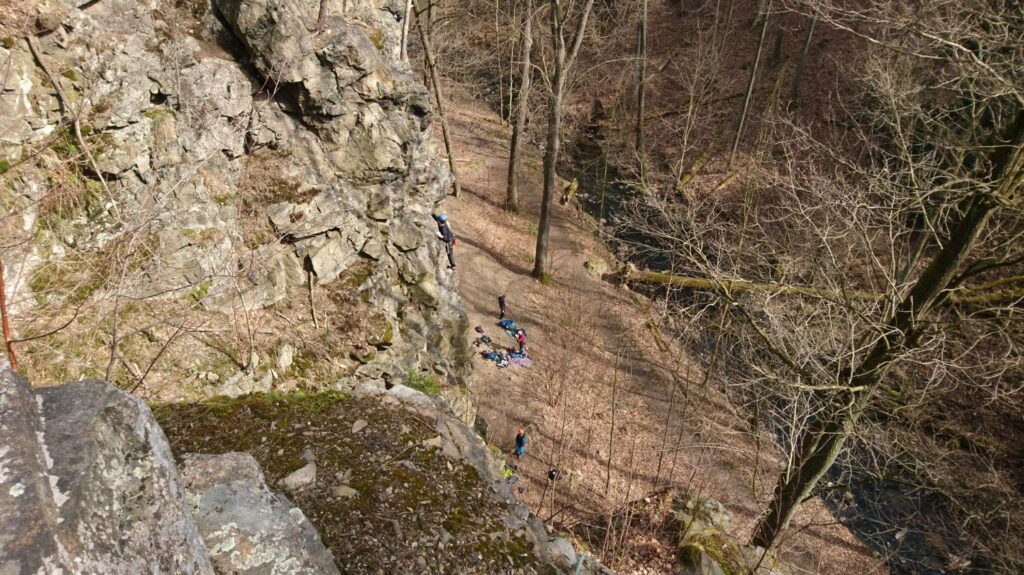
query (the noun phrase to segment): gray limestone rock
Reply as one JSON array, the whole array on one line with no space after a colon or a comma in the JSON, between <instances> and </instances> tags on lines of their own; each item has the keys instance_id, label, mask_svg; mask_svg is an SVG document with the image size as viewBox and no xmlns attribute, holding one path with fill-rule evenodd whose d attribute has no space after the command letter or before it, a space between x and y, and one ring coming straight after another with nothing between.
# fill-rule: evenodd
<instances>
[{"instance_id":1,"label":"gray limestone rock","mask_svg":"<svg viewBox=\"0 0 1024 575\"><path fill-rule=\"evenodd\" d=\"M576 552L572 545L568 540L559 537L549 540L541 551L542 556L546 556L553 563L563 568L568 569L575 565L577 558Z\"/></svg>"},{"instance_id":2,"label":"gray limestone rock","mask_svg":"<svg viewBox=\"0 0 1024 575\"><path fill-rule=\"evenodd\" d=\"M207 58L181 72L179 101L182 108L190 112L183 115L193 128L182 133L189 136L180 139L183 148L198 158L204 158L220 150L235 158L244 153L243 126L248 124L249 111L252 107L253 84L236 63L214 58Z\"/></svg>"},{"instance_id":3,"label":"gray limestone rock","mask_svg":"<svg viewBox=\"0 0 1024 575\"><path fill-rule=\"evenodd\" d=\"M54 496L53 484L57 478L48 474L50 464L38 438L42 435L41 423L36 412L36 400L27 383L4 365L0 374L0 500L0 572L13 575L55 572L57 568L69 564L70 558L58 538L57 514L59 506Z\"/></svg>"},{"instance_id":4,"label":"gray limestone rock","mask_svg":"<svg viewBox=\"0 0 1024 575\"><path fill-rule=\"evenodd\" d=\"M211 569L205 548L189 513L167 440L147 406L139 399L100 381L85 381L37 390L41 408L44 448L53 462L50 473L58 478L54 490L55 500L64 502L59 507L59 531L68 548L75 548L75 569L82 572L133 573L156 570L169 573L210 573Z\"/></svg>"},{"instance_id":5,"label":"gray limestone rock","mask_svg":"<svg viewBox=\"0 0 1024 575\"><path fill-rule=\"evenodd\" d=\"M422 229L417 226L408 219L403 219L392 223L390 229L390 240L403 252L415 249L420 246L424 239L425 234Z\"/></svg>"},{"instance_id":6,"label":"gray limestone rock","mask_svg":"<svg viewBox=\"0 0 1024 575\"><path fill-rule=\"evenodd\" d=\"M356 180L372 183L395 180L407 172L411 161L405 142L417 141L431 110L429 96L424 88L408 71L391 65L367 36L363 28L339 16L331 17L320 34L309 34L307 24L318 11L309 1L288 2L281 0L217 0L214 4L247 48L258 71L265 77L279 83L279 99L285 111L302 114L307 124L315 129L323 142L326 155L336 172Z\"/></svg>"},{"instance_id":7,"label":"gray limestone rock","mask_svg":"<svg viewBox=\"0 0 1024 575\"><path fill-rule=\"evenodd\" d=\"M236 372L223 383L216 388L214 395L223 396L232 398L253 393L264 393L271 390L273 377L269 371L257 379L250 371L241 370Z\"/></svg>"},{"instance_id":8,"label":"gray limestone rock","mask_svg":"<svg viewBox=\"0 0 1024 575\"><path fill-rule=\"evenodd\" d=\"M5 368L0 377L0 428L3 432L0 459L0 572L6 574L67 573L213 573L206 551L188 510L167 441L147 406L140 400L100 381L85 381L31 391L26 383Z\"/></svg>"},{"instance_id":9,"label":"gray limestone rock","mask_svg":"<svg viewBox=\"0 0 1024 575\"><path fill-rule=\"evenodd\" d=\"M312 485L316 482L317 467L315 462L308 462L307 464L286 476L281 481L281 485L287 490L292 492L299 491Z\"/></svg>"},{"instance_id":10,"label":"gray limestone rock","mask_svg":"<svg viewBox=\"0 0 1024 575\"><path fill-rule=\"evenodd\" d=\"M293 364L295 353L295 347L289 343L285 343L278 348L276 359L276 366L283 373Z\"/></svg>"},{"instance_id":11,"label":"gray limestone rock","mask_svg":"<svg viewBox=\"0 0 1024 575\"><path fill-rule=\"evenodd\" d=\"M218 573L229 574L261 575L338 574L332 555L323 545L315 529L302 512L285 497L271 492L257 463L249 454L227 453L219 455L188 454L184 457L181 472L199 531L210 550L211 560Z\"/></svg>"}]
</instances>

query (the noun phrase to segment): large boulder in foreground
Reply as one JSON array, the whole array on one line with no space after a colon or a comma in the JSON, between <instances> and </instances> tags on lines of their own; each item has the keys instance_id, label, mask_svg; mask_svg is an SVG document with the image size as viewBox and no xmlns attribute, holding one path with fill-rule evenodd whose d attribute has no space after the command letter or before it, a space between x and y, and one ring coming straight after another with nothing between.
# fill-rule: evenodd
<instances>
[{"instance_id":1,"label":"large boulder in foreground","mask_svg":"<svg viewBox=\"0 0 1024 575\"><path fill-rule=\"evenodd\" d=\"M0 464L0 569L4 575L48 573L95 573L118 574L155 573L214 573L205 548L188 511L167 440L144 402L101 381L87 381L35 390L7 368L0 375L0 423L3 427Z\"/></svg>"},{"instance_id":2,"label":"large boulder in foreground","mask_svg":"<svg viewBox=\"0 0 1024 575\"><path fill-rule=\"evenodd\" d=\"M186 456L180 479L166 437L147 405L141 400L102 381L85 381L34 390L0 359L0 575L116 574L155 574L336 575L335 561L304 514L283 496L271 493L253 457L238 453Z\"/></svg>"},{"instance_id":3,"label":"large boulder in foreground","mask_svg":"<svg viewBox=\"0 0 1024 575\"><path fill-rule=\"evenodd\" d=\"M57 566L66 564L56 537L57 507L48 477L46 460L37 439L43 430L35 411L35 399L26 382L8 369L0 370L0 488L0 574L48 573Z\"/></svg>"}]
</instances>

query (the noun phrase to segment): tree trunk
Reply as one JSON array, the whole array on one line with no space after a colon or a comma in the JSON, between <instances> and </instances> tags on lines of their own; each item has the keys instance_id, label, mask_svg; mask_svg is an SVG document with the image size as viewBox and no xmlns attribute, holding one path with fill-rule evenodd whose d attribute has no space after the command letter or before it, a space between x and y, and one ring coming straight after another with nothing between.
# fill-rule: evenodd
<instances>
[{"instance_id":1,"label":"tree trunk","mask_svg":"<svg viewBox=\"0 0 1024 575\"><path fill-rule=\"evenodd\" d=\"M329 7L328 0L320 0L318 15L317 21L315 25L315 31L318 35L323 31L329 12Z\"/></svg>"},{"instance_id":2,"label":"tree trunk","mask_svg":"<svg viewBox=\"0 0 1024 575\"><path fill-rule=\"evenodd\" d=\"M635 151L642 175L644 171L644 128L643 124L645 112L645 100L646 92L645 88L647 59L647 0L641 0L641 15L638 29L637 52L638 63L637 110L635 132Z\"/></svg>"},{"instance_id":3,"label":"tree trunk","mask_svg":"<svg viewBox=\"0 0 1024 575\"><path fill-rule=\"evenodd\" d=\"M812 20L803 46L802 51L795 70L790 99L791 103L798 103L801 78L805 67L817 20L817 13Z\"/></svg>"},{"instance_id":4,"label":"tree trunk","mask_svg":"<svg viewBox=\"0 0 1024 575\"><path fill-rule=\"evenodd\" d=\"M741 279L714 279L670 274L662 272L637 270L624 274L621 278L627 282L635 282L656 285L668 285L704 291L721 291L735 294L746 292L777 295L797 296L838 302L882 300L887 294L850 289L841 291L828 288L778 283L755 282ZM944 295L944 302L957 305L994 305L1010 303L1024 298L1024 289L1017 287L1024 282L1024 276L1013 276L999 280L972 286L957 286L958 290Z\"/></svg>"},{"instance_id":5,"label":"tree trunk","mask_svg":"<svg viewBox=\"0 0 1024 575\"><path fill-rule=\"evenodd\" d=\"M942 249L924 270L910 291L885 322L886 326L868 354L848 379L850 389L832 400L833 410L824 415L802 434L800 453L794 469L780 477L769 509L756 526L750 542L769 549L790 522L799 504L812 493L817 483L834 462L863 409L872 390L880 381L900 350L913 345L920 328L920 323L936 305L946 297L958 270L965 262L992 214L1022 186L1021 175L1024 170L1024 110L1018 116L1011 131L1010 141L999 148L993 156L993 174L994 190L980 193L972 198L965 214L955 226Z\"/></svg>"},{"instance_id":6,"label":"tree trunk","mask_svg":"<svg viewBox=\"0 0 1024 575\"><path fill-rule=\"evenodd\" d=\"M755 54L755 58L751 68L746 94L730 157L730 165L734 162L748 113L760 59L762 54L768 26L768 19L772 5L773 0L767 0L767 3L761 25L760 35Z\"/></svg>"},{"instance_id":7,"label":"tree trunk","mask_svg":"<svg viewBox=\"0 0 1024 575\"><path fill-rule=\"evenodd\" d=\"M410 26L410 22L413 12L413 0L406 0L403 22L400 51L400 57L403 62L408 62L408 35Z\"/></svg>"},{"instance_id":8,"label":"tree trunk","mask_svg":"<svg viewBox=\"0 0 1024 575\"><path fill-rule=\"evenodd\" d=\"M422 21L418 21L418 26L428 66L428 71L433 89L437 112L441 122L443 138L450 168L453 176L455 198L461 195L460 181L457 170L456 160L449 128L444 110L442 89L436 68L436 63L431 44L426 29L427 28Z\"/></svg>"},{"instance_id":9,"label":"tree trunk","mask_svg":"<svg viewBox=\"0 0 1024 575\"><path fill-rule=\"evenodd\" d=\"M560 128L566 76L571 68L582 44L587 22L594 0L588 0L581 13L571 51L567 55L562 12L557 0L550 0L554 51L554 69L550 84L552 92L549 114L547 142L544 159L544 181L540 220L538 230L533 277L543 281L547 280L547 255L549 239L551 214L556 182L556 170L560 141Z\"/></svg>"},{"instance_id":10,"label":"tree trunk","mask_svg":"<svg viewBox=\"0 0 1024 575\"><path fill-rule=\"evenodd\" d=\"M752 24L752 29L757 29L758 26L764 25L768 17L771 7L772 0L757 0L757 13Z\"/></svg>"},{"instance_id":11,"label":"tree trunk","mask_svg":"<svg viewBox=\"0 0 1024 575\"><path fill-rule=\"evenodd\" d=\"M521 57L520 86L516 121L514 125L510 146L510 157L508 167L506 209L516 214L519 210L518 203L518 166L521 154L521 142L525 127L528 110L528 100L531 82L532 70L531 64L533 5L532 0L528 0L525 13Z\"/></svg>"},{"instance_id":12,"label":"tree trunk","mask_svg":"<svg viewBox=\"0 0 1024 575\"><path fill-rule=\"evenodd\" d=\"M550 103L546 146L543 164L544 174L543 190L540 219L536 246L535 265L532 273L533 277L544 281L547 277L547 256L550 228L550 219L556 183L556 166L560 143L561 105L561 91L564 85L564 77L556 58L556 73L554 87L556 94Z\"/></svg>"}]
</instances>

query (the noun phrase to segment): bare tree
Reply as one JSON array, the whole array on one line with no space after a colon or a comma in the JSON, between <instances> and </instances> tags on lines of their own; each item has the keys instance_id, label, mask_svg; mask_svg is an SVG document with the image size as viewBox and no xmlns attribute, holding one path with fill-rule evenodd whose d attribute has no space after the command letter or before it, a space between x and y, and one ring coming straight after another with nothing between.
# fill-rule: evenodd
<instances>
[{"instance_id":1,"label":"bare tree","mask_svg":"<svg viewBox=\"0 0 1024 575\"><path fill-rule=\"evenodd\" d=\"M799 99L799 90L802 77L806 64L814 32L817 22L817 14L813 14L798 62L795 69L791 91L790 99L791 103L797 103Z\"/></svg>"},{"instance_id":2,"label":"bare tree","mask_svg":"<svg viewBox=\"0 0 1024 575\"><path fill-rule=\"evenodd\" d=\"M850 119L844 130L856 140L851 152L813 139L806 128L784 121L772 127L773 161L756 172L756 195L695 194L684 203L668 192L637 199L628 226L648 238L644 248L687 274L663 276L669 283L687 288L677 303L681 316L711 305L724 310L730 321L707 327L723 329L728 346L728 385L749 402L771 397L758 418L781 436L788 463L755 530L752 542L767 547L776 544L801 503L823 492L819 481L835 464L868 409L893 416L886 399L900 374L912 369L924 403L941 391L971 385L995 399L1007 393L1001 379L1014 372L1022 338L1012 323L1023 295L1014 289L1024 257L1020 197L1024 174L1024 72L1017 63L1024 48L1020 19L986 3L945 2L920 11L887 3L857 12L818 8L820 21L867 40L865 56L847 68L862 91L843 100ZM986 343L959 344L965 333L981 333ZM982 529L980 517L969 519L973 530ZM750 225L736 226L740 210ZM976 298L995 287L1003 293ZM676 283L685 276L698 281Z\"/></svg>"},{"instance_id":3,"label":"bare tree","mask_svg":"<svg viewBox=\"0 0 1024 575\"><path fill-rule=\"evenodd\" d=\"M427 72L430 76L430 83L434 90L434 102L437 106L437 115L441 120L441 134L444 139L444 149L448 157L448 166L452 172L452 179L454 183L456 199L462 192L462 187L459 181L459 171L455 159L455 148L452 144L451 131L448 127L448 119L444 113L444 94L441 90L441 80L437 72L437 62L434 58L434 50L427 32L430 28L430 24L424 24L422 14L416 26L420 31L420 40L423 44L423 56L427 62Z\"/></svg>"},{"instance_id":4,"label":"bare tree","mask_svg":"<svg viewBox=\"0 0 1024 575\"><path fill-rule=\"evenodd\" d=\"M636 110L635 140L634 145L638 163L639 162L641 177L644 171L644 123L646 94L647 58L647 23L648 5L647 0L641 0L641 11L637 37L637 52L638 68Z\"/></svg>"},{"instance_id":5,"label":"bare tree","mask_svg":"<svg viewBox=\"0 0 1024 575\"><path fill-rule=\"evenodd\" d=\"M749 77L744 101L732 148L730 159L730 164L734 162L748 114L759 65L765 41L768 24L768 20L772 6L774 0L767 0L762 2L764 9L759 11L757 20L760 26L760 34Z\"/></svg>"},{"instance_id":6,"label":"bare tree","mask_svg":"<svg viewBox=\"0 0 1024 575\"><path fill-rule=\"evenodd\" d=\"M563 0L565 7L557 0L550 0L550 14L553 49L553 62L548 81L550 96L547 136L544 159L544 181L540 220L538 229L533 277L543 280L547 277L547 257L553 201L555 195L557 162L560 145L561 126L567 81L583 42L588 20L594 1L586 0L577 18L577 26L571 42L571 48L567 49L566 28L567 21L574 3L573 0Z\"/></svg>"},{"instance_id":7,"label":"bare tree","mask_svg":"<svg viewBox=\"0 0 1024 575\"><path fill-rule=\"evenodd\" d=\"M518 167L522 149L521 141L525 131L528 112L529 95L533 70L531 64L531 53L533 41L532 24L534 18L532 0L528 0L524 14L521 54L520 59L520 85L518 98L516 119L511 138L507 182L506 209L514 213L518 212Z\"/></svg>"}]
</instances>

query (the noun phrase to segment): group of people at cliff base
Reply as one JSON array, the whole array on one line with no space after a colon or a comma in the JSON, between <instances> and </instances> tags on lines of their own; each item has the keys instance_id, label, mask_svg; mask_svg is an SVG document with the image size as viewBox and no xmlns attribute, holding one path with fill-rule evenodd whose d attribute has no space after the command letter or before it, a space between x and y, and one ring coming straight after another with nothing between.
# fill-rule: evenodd
<instances>
[{"instance_id":1,"label":"group of people at cliff base","mask_svg":"<svg viewBox=\"0 0 1024 575\"><path fill-rule=\"evenodd\" d=\"M504 317L507 312L506 296L502 294L499 298L499 321L497 325L516 341L516 347L506 348L496 345L493 339L486 335L482 326L476 326L476 331L482 334L473 341L474 347L484 347L480 354L484 359L494 361L499 368L514 366L527 368L532 366L532 361L527 352L527 337L526 330L516 324L515 320Z\"/></svg>"},{"instance_id":2,"label":"group of people at cliff base","mask_svg":"<svg viewBox=\"0 0 1024 575\"><path fill-rule=\"evenodd\" d=\"M497 325L515 340L518 351L514 349L496 349L492 346L493 340L485 334L482 326L477 326L476 331L481 335L474 340L474 346L484 346L488 347L481 354L485 359L494 360L499 367L507 367L511 365L530 367L533 363L527 353L527 334L525 329L517 325L515 320L506 317L508 312L506 294L502 293L498 298L499 318ZM449 224L447 215L442 213L433 216L438 228L437 237L443 242L449 265L449 269L454 270L456 266L454 254L454 249L458 242ZM514 455L520 460L525 454L527 438L525 429L519 428L515 437ZM507 483L511 485L517 481L517 466L504 466L504 475ZM548 472L548 479L553 482L560 477L557 469L551 468Z\"/></svg>"}]
</instances>

